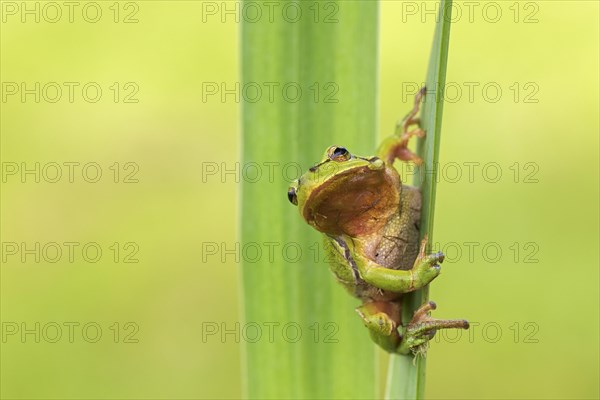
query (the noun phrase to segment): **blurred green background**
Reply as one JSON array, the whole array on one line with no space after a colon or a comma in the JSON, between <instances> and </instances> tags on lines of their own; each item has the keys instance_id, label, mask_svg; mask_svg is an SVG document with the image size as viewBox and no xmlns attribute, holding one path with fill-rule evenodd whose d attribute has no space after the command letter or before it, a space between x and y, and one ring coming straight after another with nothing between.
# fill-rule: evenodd
<instances>
[{"instance_id":1,"label":"blurred green background","mask_svg":"<svg viewBox=\"0 0 600 400\"><path fill-rule=\"evenodd\" d=\"M240 398L240 345L233 338L201 337L208 321L233 329L240 320L238 269L234 256L207 255L203 243L235 248L238 185L235 174L203 176L208 164L235 169L240 150L239 119L242 98L203 95L208 83L233 89L239 78L239 22L223 11L242 7L233 2L158 1L78 3L69 22L69 8L56 2L63 15L56 23L56 7L42 3L3 2L0 46L2 191L1 196L1 398ZM598 2L583 1L544 1L540 2L456 2L450 45L436 215L436 242L448 254L443 276L431 289L431 298L439 304L438 317L465 317L473 323L472 333L437 335L428 358L427 396L431 398L599 398L599 254L598 250L599 48ZM424 79L433 32L435 2L382 1L380 13L380 136L391 133L395 121L409 109L415 89ZM55 162L61 166L62 178L53 184ZM65 242L77 242L71 262ZM336 96L341 102L352 89L346 86ZM35 14L22 13L25 6L32 10L39 6L39 23ZM34 171L37 162L41 172L22 175L23 166ZM23 81L32 92L21 98ZM75 163L72 182L66 163ZM67 82L75 82L71 102ZM97 246L103 253L92 263ZM57 85L63 94L55 103ZM95 100L97 86L103 93Z\"/></svg>"}]
</instances>

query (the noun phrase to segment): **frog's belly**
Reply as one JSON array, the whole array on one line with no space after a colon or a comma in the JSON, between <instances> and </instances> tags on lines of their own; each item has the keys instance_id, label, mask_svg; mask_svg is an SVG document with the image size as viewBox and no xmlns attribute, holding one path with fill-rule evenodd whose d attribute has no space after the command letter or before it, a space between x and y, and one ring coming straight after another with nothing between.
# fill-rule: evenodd
<instances>
[{"instance_id":1,"label":"frog's belly","mask_svg":"<svg viewBox=\"0 0 600 400\"><path fill-rule=\"evenodd\" d=\"M363 300L382 301L389 301L397 299L401 297L403 293L394 292L383 290L367 283L359 276L357 280L352 272L352 268L347 264L346 260L338 256L332 255L332 257L329 261L331 271L341 285L345 287L350 294Z\"/></svg>"},{"instance_id":2,"label":"frog's belly","mask_svg":"<svg viewBox=\"0 0 600 400\"><path fill-rule=\"evenodd\" d=\"M421 202L421 196L419 190L410 186L403 186L401 197L401 206L400 213L392 218L386 226L378 242L371 248L366 251L366 255L382 267L397 270L408 270L412 268L419 251L419 226ZM359 277L355 277L355 272L341 253L335 250L330 240L325 239L326 253L329 254L328 260L331 270L338 280L353 296L363 299L370 299L376 301L388 301L400 298L402 293L386 291L373 286L367 283Z\"/></svg>"}]
</instances>

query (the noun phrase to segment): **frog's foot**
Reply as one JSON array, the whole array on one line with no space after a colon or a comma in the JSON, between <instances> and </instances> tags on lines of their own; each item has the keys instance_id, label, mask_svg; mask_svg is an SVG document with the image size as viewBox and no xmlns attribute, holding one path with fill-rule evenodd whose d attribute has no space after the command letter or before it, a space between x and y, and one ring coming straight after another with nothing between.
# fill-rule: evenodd
<instances>
[{"instance_id":1,"label":"frog's foot","mask_svg":"<svg viewBox=\"0 0 600 400\"><path fill-rule=\"evenodd\" d=\"M393 163L396 158L405 161L412 161L418 165L422 164L422 159L408 149L408 143L411 137L415 136L420 137L425 137L425 131L419 127L420 119L415 116L418 114L421 101L425 94L426 88L424 87L416 94L413 108L405 118L397 123L394 135L386 139L381 145L378 152L378 156L389 164ZM417 125L417 128L409 130L412 125Z\"/></svg>"},{"instance_id":2,"label":"frog's foot","mask_svg":"<svg viewBox=\"0 0 600 400\"><path fill-rule=\"evenodd\" d=\"M372 340L385 350L389 352L395 352L401 341L397 328L400 322L400 308L397 303L389 302L369 302L355 309L362 319L364 324L369 330Z\"/></svg>"},{"instance_id":3,"label":"frog's foot","mask_svg":"<svg viewBox=\"0 0 600 400\"><path fill-rule=\"evenodd\" d=\"M469 329L469 322L465 320L442 320L429 317L429 312L436 309L436 305L433 301L429 301L416 310L412 319L403 331L402 338L396 352L403 354L418 354L425 355L428 345L429 340L433 338L438 329Z\"/></svg>"},{"instance_id":4,"label":"frog's foot","mask_svg":"<svg viewBox=\"0 0 600 400\"><path fill-rule=\"evenodd\" d=\"M426 88L423 86L415 96L413 108L402 120L397 123L395 131L395 135L401 136L407 140L413 136L424 137L425 133L420 127L420 118L416 117L419 111L420 104L426 92ZM418 127L409 132L409 127L415 125Z\"/></svg>"},{"instance_id":5,"label":"frog's foot","mask_svg":"<svg viewBox=\"0 0 600 400\"><path fill-rule=\"evenodd\" d=\"M419 253L411 270L411 275L412 281L411 286L411 290L421 288L427 285L441 273L441 268L439 264L442 263L445 257L441 251L433 254L425 255L425 251L428 240L428 238L426 234L423 240L422 240Z\"/></svg>"}]
</instances>

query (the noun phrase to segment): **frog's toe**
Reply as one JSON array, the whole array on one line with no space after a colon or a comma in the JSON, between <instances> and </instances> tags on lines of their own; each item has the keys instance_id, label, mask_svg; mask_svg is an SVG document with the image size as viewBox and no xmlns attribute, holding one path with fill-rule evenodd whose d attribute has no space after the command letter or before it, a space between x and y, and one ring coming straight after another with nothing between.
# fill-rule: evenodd
<instances>
[{"instance_id":1,"label":"frog's toe","mask_svg":"<svg viewBox=\"0 0 600 400\"><path fill-rule=\"evenodd\" d=\"M423 267L423 278L429 282L438 276L441 272L441 265L440 265L443 261L445 257L442 252L438 252L433 254L428 255L422 262L421 266Z\"/></svg>"},{"instance_id":2,"label":"frog's toe","mask_svg":"<svg viewBox=\"0 0 600 400\"><path fill-rule=\"evenodd\" d=\"M428 261L433 264L438 264L443 262L445 258L445 256L440 250L439 252L431 254L428 257ZM440 266L438 265L437 265L438 267Z\"/></svg>"},{"instance_id":3,"label":"frog's toe","mask_svg":"<svg viewBox=\"0 0 600 400\"><path fill-rule=\"evenodd\" d=\"M431 261L426 267L426 269L423 275L423 278L429 282L441 274L441 265L435 261Z\"/></svg>"},{"instance_id":4,"label":"frog's toe","mask_svg":"<svg viewBox=\"0 0 600 400\"><path fill-rule=\"evenodd\" d=\"M414 314L413 318L406 327L404 331L399 349L400 353L407 354L411 351L413 354L424 353L427 348L427 344L435 335L438 329L469 329L469 322L465 320L442 320L433 318L429 316L429 312L436 309L436 304L430 301L419 308Z\"/></svg>"},{"instance_id":5,"label":"frog's toe","mask_svg":"<svg viewBox=\"0 0 600 400\"><path fill-rule=\"evenodd\" d=\"M432 266L431 267L426 275L426 279L430 281L431 281L437 277L441 274L441 266L437 264L436 264Z\"/></svg>"}]
</instances>

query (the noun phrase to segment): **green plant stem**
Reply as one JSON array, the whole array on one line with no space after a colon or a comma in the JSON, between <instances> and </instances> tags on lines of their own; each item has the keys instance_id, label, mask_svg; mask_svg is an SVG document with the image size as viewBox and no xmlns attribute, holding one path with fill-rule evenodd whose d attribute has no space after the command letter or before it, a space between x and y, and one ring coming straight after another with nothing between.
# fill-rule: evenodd
<instances>
[{"instance_id":1,"label":"green plant stem","mask_svg":"<svg viewBox=\"0 0 600 400\"><path fill-rule=\"evenodd\" d=\"M428 234L429 244L433 243L433 228L436 190L436 177L437 171L434 167L438 164L443 106L443 90L445 86L446 69L449 43L452 0L441 0L439 17L436 26L426 81L427 92L421 114L422 127L427 133L425 138L419 141L417 148L417 153L424 161L423 166L417 170L414 185L422 188L421 238ZM388 370L387 386L385 395L386 399L424 399L426 359L420 355L416 360L411 356L391 355ZM414 311L428 299L429 287L415 292L405 298L402 320L405 325L412 317Z\"/></svg>"},{"instance_id":2,"label":"green plant stem","mask_svg":"<svg viewBox=\"0 0 600 400\"><path fill-rule=\"evenodd\" d=\"M271 23L265 14L259 22L243 21L242 26L242 87L249 89L252 98L257 86L262 88L262 96L258 101L242 103L242 165L259 165L264 173L257 181L242 180L241 188L241 246L253 245L262 249L262 256L253 262L246 256L241 261L242 305L245 327L256 323L262 330L262 338L254 343L242 341L245 398L372 398L377 394L376 352L354 310L359 301L350 297L333 279L325 262L320 234L305 224L297 210L287 199L287 190L291 180L317 162L327 147L336 144L342 145L359 154L369 154L375 147L377 128L377 58L378 3L374 1L331 1L317 2L294 2L289 12L301 7L302 17L296 23L277 18ZM274 88L271 101L268 87ZM270 326L273 330L272 341L269 335Z\"/></svg>"}]
</instances>

